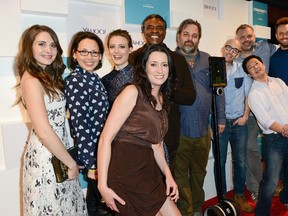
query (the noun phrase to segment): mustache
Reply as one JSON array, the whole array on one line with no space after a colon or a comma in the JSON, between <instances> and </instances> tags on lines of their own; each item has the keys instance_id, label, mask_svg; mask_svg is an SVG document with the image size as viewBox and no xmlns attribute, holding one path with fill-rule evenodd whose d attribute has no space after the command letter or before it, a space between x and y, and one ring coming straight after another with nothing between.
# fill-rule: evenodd
<instances>
[{"instance_id":1,"label":"mustache","mask_svg":"<svg viewBox=\"0 0 288 216\"><path fill-rule=\"evenodd\" d=\"M185 41L184 44L185 45L189 43L190 45L191 43L193 47L194 45L193 41L187 40L189 41Z\"/></svg>"}]
</instances>

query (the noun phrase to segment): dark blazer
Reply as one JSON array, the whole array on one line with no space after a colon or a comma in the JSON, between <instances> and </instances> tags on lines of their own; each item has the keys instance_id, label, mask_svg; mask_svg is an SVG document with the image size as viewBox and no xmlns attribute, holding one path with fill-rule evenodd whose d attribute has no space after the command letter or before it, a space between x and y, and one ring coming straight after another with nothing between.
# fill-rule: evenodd
<instances>
[{"instance_id":1,"label":"dark blazer","mask_svg":"<svg viewBox=\"0 0 288 216\"><path fill-rule=\"evenodd\" d=\"M180 119L179 104L184 105L192 105L196 97L196 93L189 70L186 59L181 55L171 50L164 44L169 51L175 65L177 81L177 85L175 94L173 102L174 102L171 107L168 116L168 125L169 123L168 131L164 139L166 145L167 145L169 156L170 166L173 170L174 164L174 160L178 145L179 145L180 131ZM132 52L129 56L129 63L134 66L137 61L138 56L139 57L147 45L147 44L138 49Z\"/></svg>"}]
</instances>

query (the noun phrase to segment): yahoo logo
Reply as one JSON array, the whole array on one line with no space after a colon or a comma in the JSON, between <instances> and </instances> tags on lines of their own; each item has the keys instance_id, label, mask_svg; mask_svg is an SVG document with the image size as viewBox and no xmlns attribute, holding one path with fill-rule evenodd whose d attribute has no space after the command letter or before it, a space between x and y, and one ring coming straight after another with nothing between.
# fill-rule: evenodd
<instances>
[{"instance_id":1,"label":"yahoo logo","mask_svg":"<svg viewBox=\"0 0 288 216\"><path fill-rule=\"evenodd\" d=\"M216 11L217 9L217 7L216 6L212 6L203 4L204 8L204 9Z\"/></svg>"},{"instance_id":2,"label":"yahoo logo","mask_svg":"<svg viewBox=\"0 0 288 216\"><path fill-rule=\"evenodd\" d=\"M133 40L132 43L132 44L136 46L140 46L144 45L144 41L140 41L142 40L137 41Z\"/></svg>"},{"instance_id":3,"label":"yahoo logo","mask_svg":"<svg viewBox=\"0 0 288 216\"><path fill-rule=\"evenodd\" d=\"M84 28L83 26L83 31L86 31L91 32L97 35L99 34L100 35L106 35L107 30L105 29L100 29L88 28Z\"/></svg>"}]
</instances>

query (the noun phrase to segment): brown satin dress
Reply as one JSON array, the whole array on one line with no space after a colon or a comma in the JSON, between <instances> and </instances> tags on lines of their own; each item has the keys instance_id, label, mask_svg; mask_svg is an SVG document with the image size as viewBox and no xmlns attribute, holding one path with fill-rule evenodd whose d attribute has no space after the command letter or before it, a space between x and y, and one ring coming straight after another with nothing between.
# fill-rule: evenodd
<instances>
[{"instance_id":1,"label":"brown satin dress","mask_svg":"<svg viewBox=\"0 0 288 216\"><path fill-rule=\"evenodd\" d=\"M155 160L153 151L151 145L162 141L166 132L168 127L167 122L167 114L164 110L156 111L148 102L143 100L143 95L138 88L138 96L136 104L132 111L132 112L119 131L112 144L112 152L108 175L108 185L127 203L124 206L116 201L116 205L121 213L117 215L134 216L154 216L160 210L166 199L166 189L162 174Z\"/></svg>"}]
</instances>

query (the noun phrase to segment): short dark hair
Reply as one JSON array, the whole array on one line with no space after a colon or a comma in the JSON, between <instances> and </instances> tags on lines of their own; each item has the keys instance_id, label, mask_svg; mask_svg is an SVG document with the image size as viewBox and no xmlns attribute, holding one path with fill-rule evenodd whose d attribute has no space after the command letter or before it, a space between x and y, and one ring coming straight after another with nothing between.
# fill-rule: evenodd
<instances>
[{"instance_id":1,"label":"short dark hair","mask_svg":"<svg viewBox=\"0 0 288 216\"><path fill-rule=\"evenodd\" d=\"M248 74L249 74L247 67L247 65L248 61L254 58L258 60L262 63L264 62L262 61L261 57L255 55L251 55L247 57L243 60L242 65L243 70Z\"/></svg>"},{"instance_id":2,"label":"short dark hair","mask_svg":"<svg viewBox=\"0 0 288 216\"><path fill-rule=\"evenodd\" d=\"M242 30L248 28L252 29L254 32L254 28L251 26L247 24L241 24L236 30L236 35L237 35L239 30Z\"/></svg>"},{"instance_id":3,"label":"short dark hair","mask_svg":"<svg viewBox=\"0 0 288 216\"><path fill-rule=\"evenodd\" d=\"M147 16L142 22L141 26L141 30L142 34L144 32L145 24L146 21L154 18L161 20L164 24L165 31L167 28L167 24L165 20L161 15L157 14L151 14Z\"/></svg>"},{"instance_id":4,"label":"short dark hair","mask_svg":"<svg viewBox=\"0 0 288 216\"><path fill-rule=\"evenodd\" d=\"M279 18L275 23L275 29L277 32L277 28L281 25L283 25L288 24L288 17L281 17L283 18Z\"/></svg>"},{"instance_id":5,"label":"short dark hair","mask_svg":"<svg viewBox=\"0 0 288 216\"><path fill-rule=\"evenodd\" d=\"M199 35L199 39L200 39L202 35L202 31L201 24L196 20L190 19L186 19L182 21L178 28L177 34L180 35L184 28L188 25L192 24L197 26L198 28Z\"/></svg>"}]
</instances>

